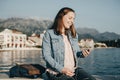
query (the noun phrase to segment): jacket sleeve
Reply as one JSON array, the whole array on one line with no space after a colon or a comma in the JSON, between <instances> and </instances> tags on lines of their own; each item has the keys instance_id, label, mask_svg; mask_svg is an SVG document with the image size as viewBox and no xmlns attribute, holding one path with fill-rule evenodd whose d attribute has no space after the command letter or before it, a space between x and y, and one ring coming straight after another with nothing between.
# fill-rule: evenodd
<instances>
[{"instance_id":1,"label":"jacket sleeve","mask_svg":"<svg viewBox=\"0 0 120 80\"><path fill-rule=\"evenodd\" d=\"M78 44L78 40L77 42L77 46L76 44L77 48L77 54L76 52L77 57L82 58L84 58L84 56ZM77 41L78 39L78 35L76 35Z\"/></svg>"},{"instance_id":2,"label":"jacket sleeve","mask_svg":"<svg viewBox=\"0 0 120 80\"><path fill-rule=\"evenodd\" d=\"M52 56L53 52L52 53L51 47L50 34L49 32L46 32L44 35L42 43L42 51L43 57L47 63L50 63L48 64L52 66L51 67L55 68L57 71L61 72L62 68L63 70L63 66L62 66L58 63L56 62Z\"/></svg>"}]
</instances>

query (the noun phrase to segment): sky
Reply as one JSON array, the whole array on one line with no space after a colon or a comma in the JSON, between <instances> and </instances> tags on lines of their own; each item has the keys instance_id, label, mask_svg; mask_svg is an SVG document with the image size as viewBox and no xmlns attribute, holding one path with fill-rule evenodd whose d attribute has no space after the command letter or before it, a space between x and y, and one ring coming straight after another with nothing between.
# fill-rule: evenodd
<instances>
[{"instance_id":1,"label":"sky","mask_svg":"<svg viewBox=\"0 0 120 80\"><path fill-rule=\"evenodd\" d=\"M118 34L120 34L120 0L0 0L0 18L20 17L25 18L45 19L55 20L54 19L59 10L64 7L69 7L75 10L76 15L75 22L75 27L88 28L93 28L97 29L100 33L108 31L109 32L114 32Z\"/></svg>"}]
</instances>

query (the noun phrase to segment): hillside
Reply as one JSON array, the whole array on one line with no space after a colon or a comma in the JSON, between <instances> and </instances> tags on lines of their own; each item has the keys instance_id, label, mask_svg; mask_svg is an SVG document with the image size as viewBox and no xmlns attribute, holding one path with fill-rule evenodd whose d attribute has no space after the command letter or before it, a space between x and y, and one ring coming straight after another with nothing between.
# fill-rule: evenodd
<instances>
[{"instance_id":1,"label":"hillside","mask_svg":"<svg viewBox=\"0 0 120 80\"><path fill-rule=\"evenodd\" d=\"M53 22L50 20L37 20L29 18L25 19L27 18L14 18L2 19L1 17L0 22L0 32L4 30L6 28L11 29L15 29L24 33L25 34L27 34L29 36L33 33L39 34L43 32L45 30L51 27L51 26ZM120 35L117 34L112 32L107 32L101 33L97 30L92 28L78 28L76 29L79 36L79 40L83 38L91 38L95 40L95 41L99 41L110 40L120 39Z\"/></svg>"},{"instance_id":2,"label":"hillside","mask_svg":"<svg viewBox=\"0 0 120 80\"><path fill-rule=\"evenodd\" d=\"M112 40L120 39L120 35L113 32L108 32L100 33L98 30L90 28L77 28L77 32L79 35L79 39L86 38L91 38L95 40L95 41L99 41Z\"/></svg>"},{"instance_id":3,"label":"hillside","mask_svg":"<svg viewBox=\"0 0 120 80\"><path fill-rule=\"evenodd\" d=\"M11 29L15 29L20 31L28 35L31 35L33 33L39 34L44 30L45 30L49 27L51 26L52 22L53 21L47 20L39 20L31 19L17 18L9 18L7 19L3 19L5 20L0 19L0 31L4 31L2 30L6 28Z\"/></svg>"}]
</instances>

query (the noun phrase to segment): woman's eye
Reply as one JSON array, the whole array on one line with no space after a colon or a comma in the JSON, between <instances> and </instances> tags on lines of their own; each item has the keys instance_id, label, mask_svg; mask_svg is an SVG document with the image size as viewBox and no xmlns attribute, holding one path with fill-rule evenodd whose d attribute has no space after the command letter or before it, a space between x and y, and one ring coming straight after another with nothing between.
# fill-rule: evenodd
<instances>
[{"instance_id":1,"label":"woman's eye","mask_svg":"<svg viewBox=\"0 0 120 80\"><path fill-rule=\"evenodd\" d=\"M68 18L71 20L72 20L72 18Z\"/></svg>"},{"instance_id":2,"label":"woman's eye","mask_svg":"<svg viewBox=\"0 0 120 80\"><path fill-rule=\"evenodd\" d=\"M68 18L74 20L74 18L72 17Z\"/></svg>"}]
</instances>

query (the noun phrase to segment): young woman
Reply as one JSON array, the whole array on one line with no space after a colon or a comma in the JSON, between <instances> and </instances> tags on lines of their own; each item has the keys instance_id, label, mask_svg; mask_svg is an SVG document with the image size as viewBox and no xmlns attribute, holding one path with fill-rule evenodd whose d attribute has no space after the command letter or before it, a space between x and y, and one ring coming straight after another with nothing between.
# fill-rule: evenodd
<instances>
[{"instance_id":1,"label":"young woman","mask_svg":"<svg viewBox=\"0 0 120 80\"><path fill-rule=\"evenodd\" d=\"M95 80L95 78L90 75L91 74L86 73L83 69L78 67L78 63L77 58L83 58L87 56L90 52L87 50L83 50L81 51L78 45L78 37L74 26L75 12L73 9L66 7L64 7L58 12L55 18L54 22L52 26L49 30L47 30L43 38L43 42L42 47L43 58L45 59L46 63L46 67L51 70L53 70L56 74L59 73L63 74L67 77L61 80L67 79L68 80L71 78L75 80ZM47 75L48 79L50 80L51 78L51 77ZM54 76L53 79L51 80L54 80Z\"/></svg>"}]
</instances>

